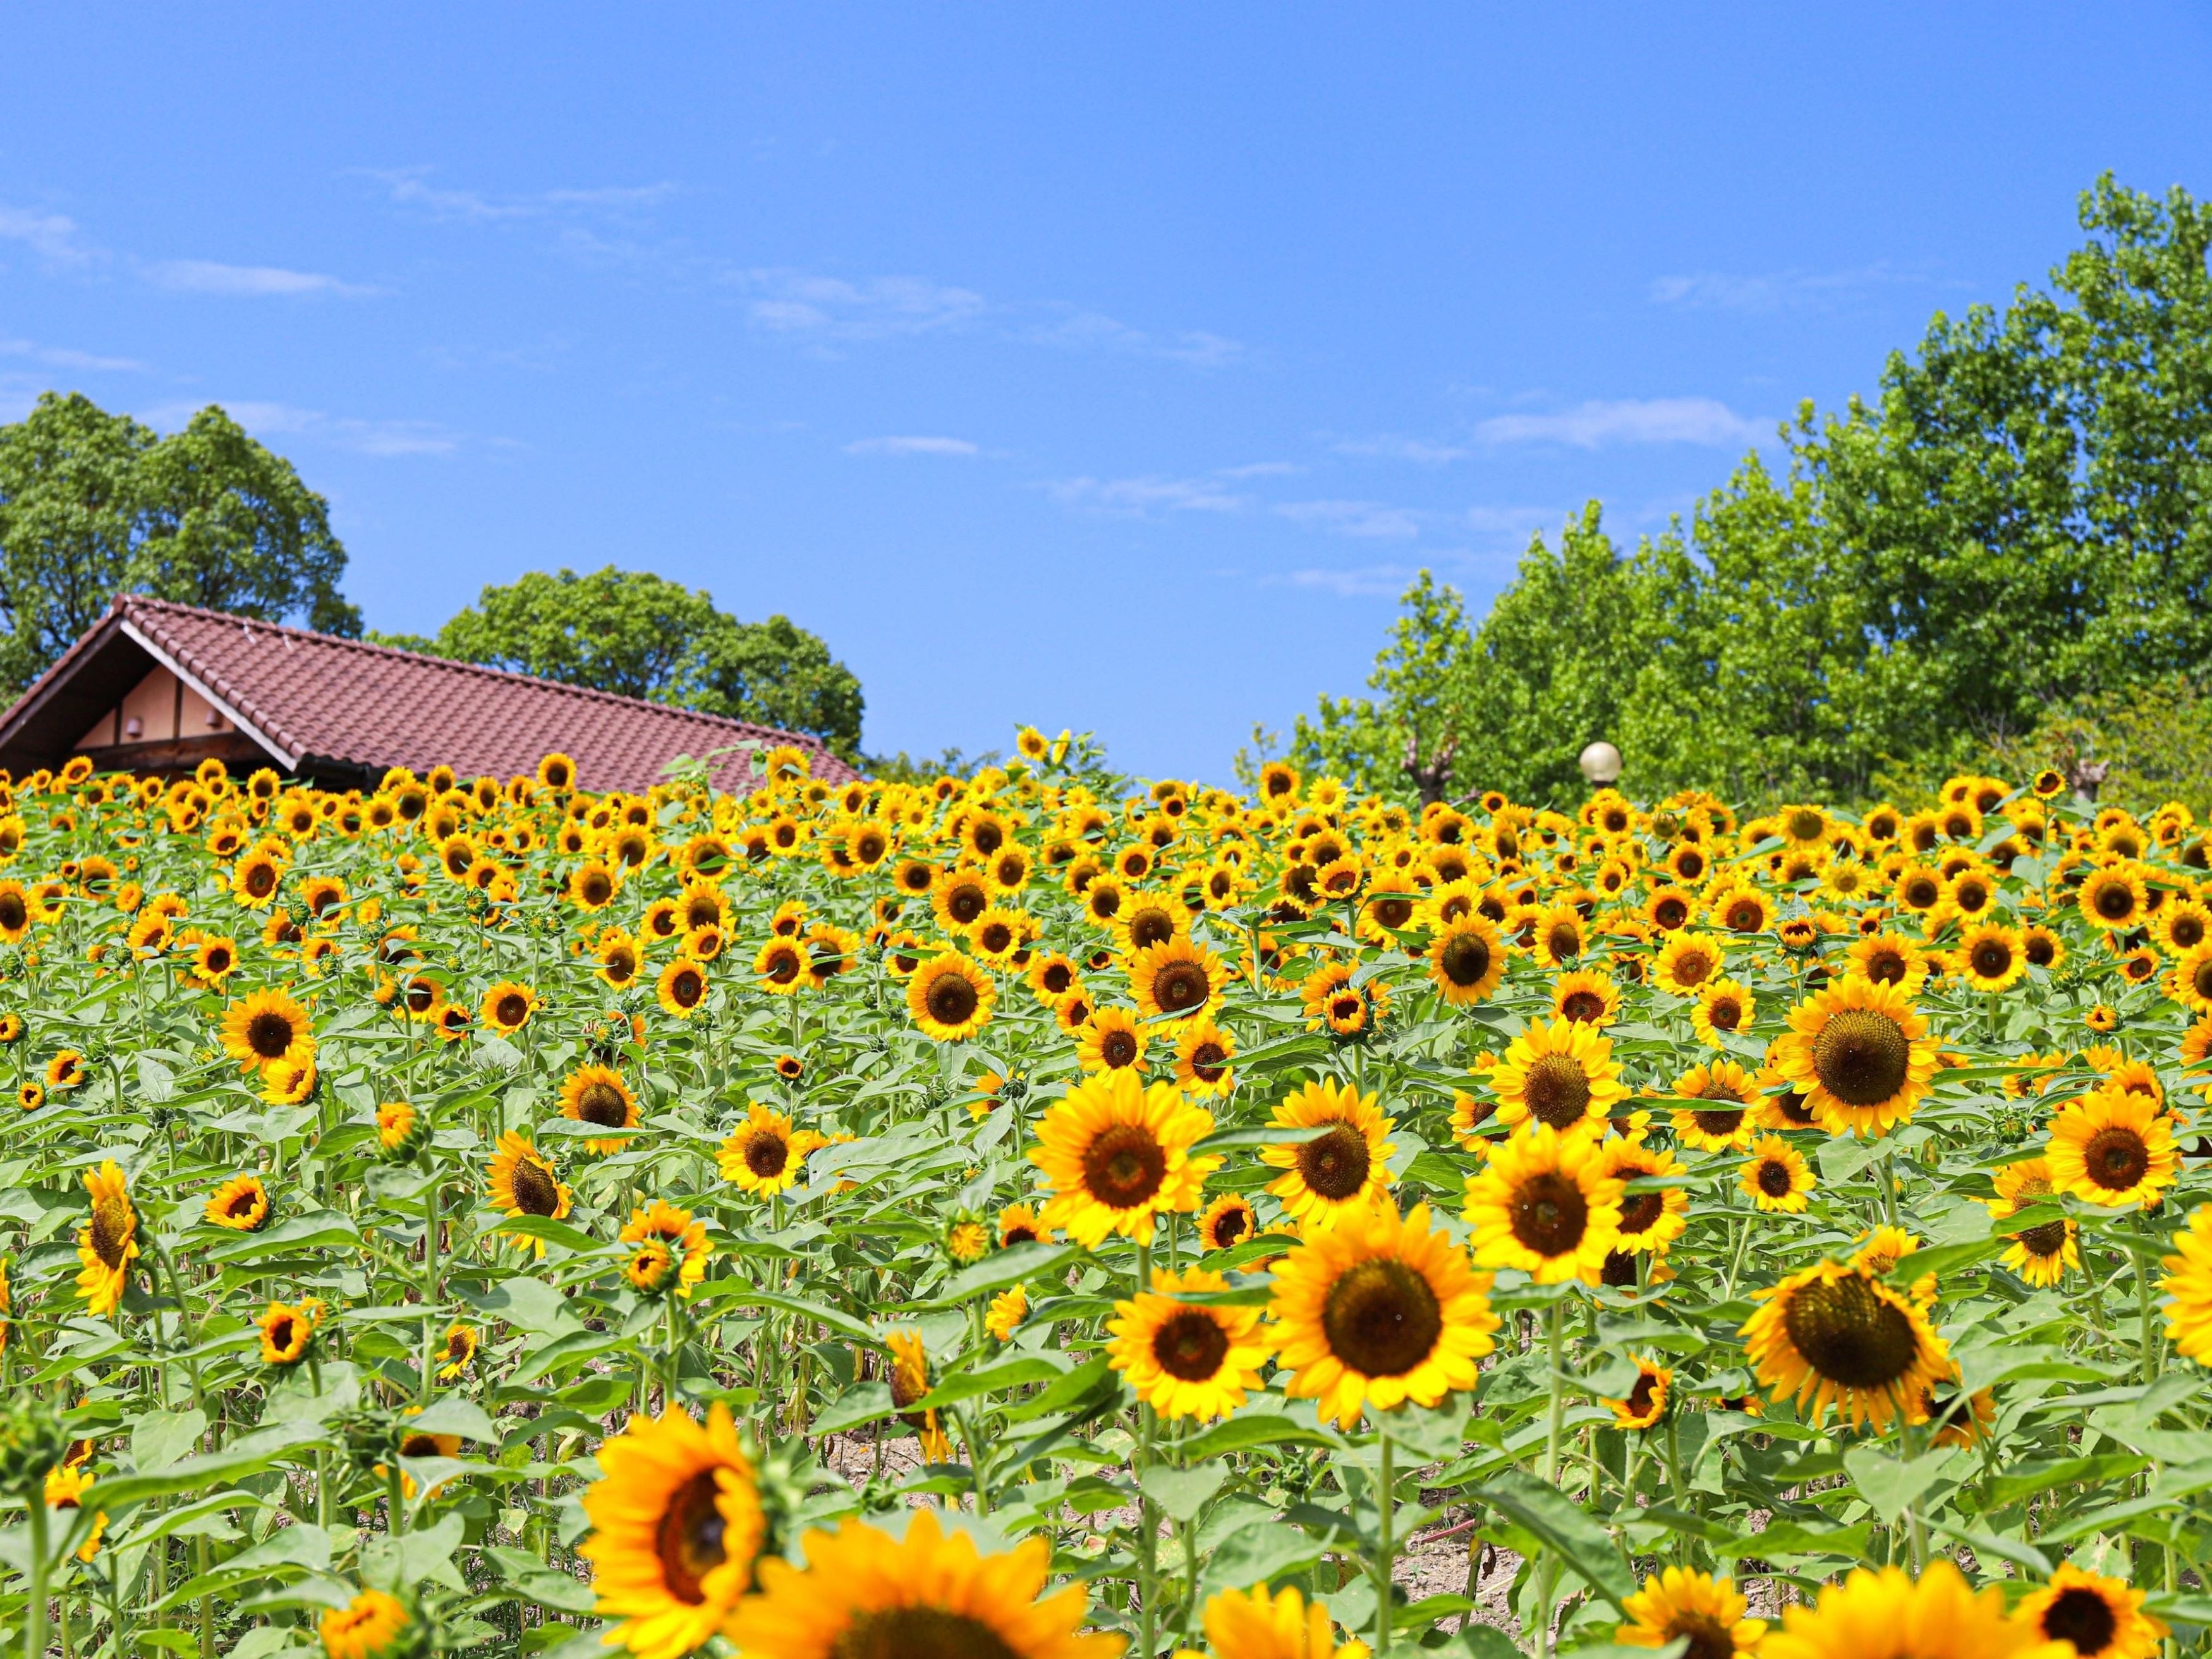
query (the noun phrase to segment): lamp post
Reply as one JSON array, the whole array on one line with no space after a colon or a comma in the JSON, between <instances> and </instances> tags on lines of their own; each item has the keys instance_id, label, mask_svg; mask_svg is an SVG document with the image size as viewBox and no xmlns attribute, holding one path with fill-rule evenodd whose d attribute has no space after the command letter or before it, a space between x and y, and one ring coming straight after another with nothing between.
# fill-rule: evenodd
<instances>
[{"instance_id":1,"label":"lamp post","mask_svg":"<svg viewBox=\"0 0 2212 1659\"><path fill-rule=\"evenodd\" d=\"M1595 787L1610 786L1618 781L1622 769L1622 757L1617 747L1609 742L1601 739L1592 742L1583 750L1578 758L1579 768L1589 782Z\"/></svg>"}]
</instances>

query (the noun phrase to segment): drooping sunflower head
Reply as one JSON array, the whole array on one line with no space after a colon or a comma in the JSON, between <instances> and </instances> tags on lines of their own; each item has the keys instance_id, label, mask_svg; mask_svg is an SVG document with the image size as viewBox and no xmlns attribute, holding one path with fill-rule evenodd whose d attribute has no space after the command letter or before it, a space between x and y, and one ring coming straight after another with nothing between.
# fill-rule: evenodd
<instances>
[{"instance_id":1,"label":"drooping sunflower head","mask_svg":"<svg viewBox=\"0 0 2212 1659\"><path fill-rule=\"evenodd\" d=\"M1651 1429L1664 1421L1670 1407L1674 1375L1673 1370L1648 1358L1636 1355L1637 1377L1626 1397L1605 1401L1613 1410L1615 1426L1623 1430L1639 1432Z\"/></svg>"},{"instance_id":2,"label":"drooping sunflower head","mask_svg":"<svg viewBox=\"0 0 2212 1659\"><path fill-rule=\"evenodd\" d=\"M387 1160L402 1163L414 1157L427 1142L430 1130L429 1118L405 1100L380 1103L375 1112L376 1134L380 1148Z\"/></svg>"},{"instance_id":3,"label":"drooping sunflower head","mask_svg":"<svg viewBox=\"0 0 2212 1659\"><path fill-rule=\"evenodd\" d=\"M1287 1129L1319 1129L1317 1136L1294 1145L1268 1146L1261 1152L1264 1163L1286 1171L1268 1187L1291 1218L1305 1224L1330 1219L1347 1207L1364 1207L1389 1188L1390 1178L1386 1161L1395 1148L1387 1138L1395 1126L1382 1112L1375 1097L1329 1080L1303 1085L1276 1106L1273 1122Z\"/></svg>"},{"instance_id":4,"label":"drooping sunflower head","mask_svg":"<svg viewBox=\"0 0 2212 1659\"><path fill-rule=\"evenodd\" d=\"M1606 1257L1619 1241L1623 1195L1621 1181L1607 1172L1607 1157L1595 1135L1581 1132L1561 1133L1536 1122L1496 1146L1483 1169L1468 1181L1467 1214L1474 1229L1474 1258L1484 1267L1515 1267L1545 1285L1577 1279L1599 1284Z\"/></svg>"},{"instance_id":5,"label":"drooping sunflower head","mask_svg":"<svg viewBox=\"0 0 2212 1659\"><path fill-rule=\"evenodd\" d=\"M1916 1414L1929 1389L1950 1374L1949 1352L1919 1307L1892 1290L1863 1267L1825 1261L1791 1275L1770 1290L1755 1293L1762 1304L1744 1328L1748 1357L1775 1401L1794 1396L1816 1424L1834 1408L1856 1425L1870 1420L1882 1432L1899 1413Z\"/></svg>"},{"instance_id":6,"label":"drooping sunflower head","mask_svg":"<svg viewBox=\"0 0 2212 1659\"><path fill-rule=\"evenodd\" d=\"M228 1230L250 1232L260 1231L267 1225L271 1212L269 1199L259 1176L249 1173L236 1176L220 1186L206 1202L203 1217L208 1223Z\"/></svg>"},{"instance_id":7,"label":"drooping sunflower head","mask_svg":"<svg viewBox=\"0 0 2212 1659\"><path fill-rule=\"evenodd\" d=\"M562 1113L565 1119L612 1131L635 1129L641 1120L635 1096L618 1072L606 1066L588 1065L577 1067L564 1081L561 1091ZM586 1144L593 1153L618 1151L629 1142L629 1135L611 1134L590 1139Z\"/></svg>"},{"instance_id":8,"label":"drooping sunflower head","mask_svg":"<svg viewBox=\"0 0 2212 1659\"><path fill-rule=\"evenodd\" d=\"M1563 1018L1550 1021L1533 1020L1487 1074L1498 1098L1500 1121L1516 1126L1532 1121L1558 1130L1607 1118L1627 1093L1609 1041L1593 1025Z\"/></svg>"},{"instance_id":9,"label":"drooping sunflower head","mask_svg":"<svg viewBox=\"0 0 2212 1659\"><path fill-rule=\"evenodd\" d=\"M672 1292L687 1299L704 1278L706 1265L714 1248L707 1235L704 1224L690 1212L657 1199L646 1206L636 1208L618 1235L618 1243L632 1249L632 1257L625 1273L633 1287L649 1296Z\"/></svg>"},{"instance_id":10,"label":"drooping sunflower head","mask_svg":"<svg viewBox=\"0 0 2212 1659\"><path fill-rule=\"evenodd\" d=\"M535 1149L529 1139L515 1131L502 1134L488 1169L489 1202L509 1216L561 1220L569 1213L573 1196L568 1186L560 1181L554 1165ZM542 1241L536 1245L542 1255Z\"/></svg>"}]
</instances>

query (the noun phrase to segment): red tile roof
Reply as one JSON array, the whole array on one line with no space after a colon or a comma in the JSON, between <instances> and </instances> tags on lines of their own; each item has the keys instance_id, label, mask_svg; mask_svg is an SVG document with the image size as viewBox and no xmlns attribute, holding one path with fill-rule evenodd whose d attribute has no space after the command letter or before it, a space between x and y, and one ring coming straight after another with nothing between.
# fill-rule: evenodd
<instances>
[{"instance_id":1,"label":"red tile roof","mask_svg":"<svg viewBox=\"0 0 2212 1659\"><path fill-rule=\"evenodd\" d=\"M574 757L581 787L641 791L659 780L669 760L744 745L795 744L810 753L813 776L841 783L858 775L815 738L710 714L131 594L123 594L0 721L0 744L18 738L26 721L80 664L122 633L198 686L289 769L311 774L319 761L375 773L398 763L422 770L443 762L463 776L532 773L542 755L557 750ZM750 787L750 761L742 750L714 763L715 783L726 789Z\"/></svg>"}]
</instances>

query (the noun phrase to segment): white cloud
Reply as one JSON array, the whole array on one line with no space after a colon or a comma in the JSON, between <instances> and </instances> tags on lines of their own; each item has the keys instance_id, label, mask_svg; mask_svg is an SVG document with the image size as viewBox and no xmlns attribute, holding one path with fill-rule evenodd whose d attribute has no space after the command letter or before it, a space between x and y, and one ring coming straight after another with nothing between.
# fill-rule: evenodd
<instances>
[{"instance_id":1,"label":"white cloud","mask_svg":"<svg viewBox=\"0 0 2212 1659\"><path fill-rule=\"evenodd\" d=\"M385 183L393 204L420 210L438 217L481 222L539 217L566 211L634 213L653 208L677 193L678 186L666 181L643 185L559 188L498 198L474 191L433 185L428 179L433 169L420 167L398 169L364 169L365 174Z\"/></svg>"},{"instance_id":2,"label":"white cloud","mask_svg":"<svg viewBox=\"0 0 2212 1659\"><path fill-rule=\"evenodd\" d=\"M1528 507L1494 507L1479 506L1468 508L1462 517L1467 526L1478 533L1525 540L1530 532L1562 521L1567 514L1565 509Z\"/></svg>"},{"instance_id":3,"label":"white cloud","mask_svg":"<svg viewBox=\"0 0 2212 1659\"><path fill-rule=\"evenodd\" d=\"M1333 447L1338 453L1351 455L1400 459L1430 465L1445 464L1465 458L1471 452L1464 446L1439 443L1393 434L1379 434L1374 437L1339 441Z\"/></svg>"},{"instance_id":4,"label":"white cloud","mask_svg":"<svg viewBox=\"0 0 2212 1659\"><path fill-rule=\"evenodd\" d=\"M1813 272L1794 269L1765 274L1742 274L1710 271L1658 277L1650 284L1650 297L1656 303L1705 308L1765 312L1823 306L1849 290L1893 283L1921 282L1926 278L1879 262L1861 268L1830 272Z\"/></svg>"},{"instance_id":5,"label":"white cloud","mask_svg":"<svg viewBox=\"0 0 2212 1659\"><path fill-rule=\"evenodd\" d=\"M378 459L449 454L462 447L462 437L434 422L408 420L374 420L335 416L277 402L240 400L219 404L235 422L258 438L299 438ZM164 405L146 412L143 418L157 427L177 428L185 423L204 404L179 403Z\"/></svg>"},{"instance_id":6,"label":"white cloud","mask_svg":"<svg viewBox=\"0 0 2212 1659\"><path fill-rule=\"evenodd\" d=\"M845 452L851 454L914 455L968 458L980 454L980 447L968 441L947 436L923 436L909 435L878 437L856 441L845 446Z\"/></svg>"},{"instance_id":7,"label":"white cloud","mask_svg":"<svg viewBox=\"0 0 2212 1659\"><path fill-rule=\"evenodd\" d=\"M1419 514L1413 509L1358 500L1318 500L1276 505L1273 511L1280 516L1307 526L1361 538L1397 538L1416 537L1419 532Z\"/></svg>"},{"instance_id":8,"label":"white cloud","mask_svg":"<svg viewBox=\"0 0 2212 1659\"><path fill-rule=\"evenodd\" d=\"M747 314L757 325L775 332L814 335L834 338L878 338L928 332L957 327L982 315L988 308L983 298L974 291L907 276L878 277L858 282L780 268L748 270L733 275L730 280L752 295Z\"/></svg>"},{"instance_id":9,"label":"white cloud","mask_svg":"<svg viewBox=\"0 0 2212 1659\"><path fill-rule=\"evenodd\" d=\"M1176 478L1146 476L1109 480L1083 477L1049 482L1044 488L1063 504L1134 516L1146 516L1171 512L1237 513L1251 507L1252 498L1225 489L1216 478Z\"/></svg>"},{"instance_id":10,"label":"white cloud","mask_svg":"<svg viewBox=\"0 0 2212 1659\"><path fill-rule=\"evenodd\" d=\"M1487 443L1557 442L1589 449L1613 443L1687 443L1717 446L1759 442L1771 434L1767 424L1737 414L1723 403L1707 397L1642 399L1592 400L1559 413L1503 415L1479 422L1474 435Z\"/></svg>"},{"instance_id":11,"label":"white cloud","mask_svg":"<svg viewBox=\"0 0 2212 1659\"><path fill-rule=\"evenodd\" d=\"M1167 359L1200 367L1214 367L1236 360L1245 353L1240 342L1206 331L1184 331L1156 335L1095 311L1073 310L1055 323L1030 331L1029 337L1034 343L1075 349L1104 349Z\"/></svg>"},{"instance_id":12,"label":"white cloud","mask_svg":"<svg viewBox=\"0 0 2212 1659\"><path fill-rule=\"evenodd\" d=\"M1285 461L1267 461L1247 464L1219 470L1214 476L1227 479L1242 479L1294 475L1304 470L1297 465Z\"/></svg>"},{"instance_id":13,"label":"white cloud","mask_svg":"<svg viewBox=\"0 0 2212 1659\"><path fill-rule=\"evenodd\" d=\"M332 276L270 266L238 265L204 260L170 260L151 264L143 269L147 280L172 290L239 297L292 297L316 295L356 296L375 292L371 289L347 283Z\"/></svg>"},{"instance_id":14,"label":"white cloud","mask_svg":"<svg viewBox=\"0 0 2212 1659\"><path fill-rule=\"evenodd\" d=\"M1397 597L1409 586L1418 573L1414 567L1391 562L1343 568L1314 568L1295 570L1273 580L1283 585L1330 592L1340 598Z\"/></svg>"},{"instance_id":15,"label":"white cloud","mask_svg":"<svg viewBox=\"0 0 2212 1659\"><path fill-rule=\"evenodd\" d=\"M24 339L0 339L0 356L19 356L52 367L92 372L148 373L148 365L137 360L93 354L69 349L43 346Z\"/></svg>"},{"instance_id":16,"label":"white cloud","mask_svg":"<svg viewBox=\"0 0 2212 1659\"><path fill-rule=\"evenodd\" d=\"M0 206L0 240L21 242L43 258L58 263L77 263L91 256L75 242L78 227L65 216Z\"/></svg>"}]
</instances>

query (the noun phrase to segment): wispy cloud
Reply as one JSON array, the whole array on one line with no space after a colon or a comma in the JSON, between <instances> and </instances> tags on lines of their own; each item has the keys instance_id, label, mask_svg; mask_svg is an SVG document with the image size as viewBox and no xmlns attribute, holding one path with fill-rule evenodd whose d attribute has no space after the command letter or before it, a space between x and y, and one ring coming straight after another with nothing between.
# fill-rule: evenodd
<instances>
[{"instance_id":1,"label":"wispy cloud","mask_svg":"<svg viewBox=\"0 0 2212 1659\"><path fill-rule=\"evenodd\" d=\"M1430 465L1445 464L1466 458L1471 452L1465 445L1441 443L1395 434L1379 434L1370 437L1337 441L1332 447L1337 453L1349 455L1405 460Z\"/></svg>"},{"instance_id":2,"label":"wispy cloud","mask_svg":"<svg viewBox=\"0 0 2212 1659\"><path fill-rule=\"evenodd\" d=\"M434 422L413 420L380 420L337 416L277 402L240 400L221 403L221 407L241 426L258 437L301 439L372 457L400 458L451 454L462 447L464 437ZM156 427L180 427L204 404L179 403L147 410L143 417Z\"/></svg>"},{"instance_id":3,"label":"wispy cloud","mask_svg":"<svg viewBox=\"0 0 2212 1659\"><path fill-rule=\"evenodd\" d=\"M1709 271L1657 277L1650 285L1650 298L1656 303L1692 307L1765 312L1825 307L1845 294L1874 287L1927 282L1925 274L1900 270L1884 261L1853 269L1825 272L1793 269L1756 274Z\"/></svg>"},{"instance_id":4,"label":"wispy cloud","mask_svg":"<svg viewBox=\"0 0 2212 1659\"><path fill-rule=\"evenodd\" d=\"M1277 504L1273 510L1278 515L1303 525L1352 537L1365 538L1405 538L1419 535L1421 515L1414 509L1358 500L1316 500Z\"/></svg>"},{"instance_id":5,"label":"wispy cloud","mask_svg":"<svg viewBox=\"0 0 2212 1659\"><path fill-rule=\"evenodd\" d=\"M1415 567L1397 563L1381 563L1347 568L1311 568L1294 570L1268 580L1270 585L1279 585L1330 592L1340 598L1397 597L1409 586L1418 573Z\"/></svg>"},{"instance_id":6,"label":"wispy cloud","mask_svg":"<svg viewBox=\"0 0 2212 1659\"><path fill-rule=\"evenodd\" d=\"M442 218L483 222L542 217L568 212L635 214L654 208L678 193L678 185L666 181L639 185L567 187L503 196L432 184L433 168L418 167L398 169L362 169L362 174L383 183L392 203Z\"/></svg>"},{"instance_id":7,"label":"wispy cloud","mask_svg":"<svg viewBox=\"0 0 2212 1659\"><path fill-rule=\"evenodd\" d=\"M1074 349L1102 349L1165 359L1200 367L1215 367L1235 361L1245 355L1245 348L1237 341L1204 330L1159 333L1139 329L1096 311L1071 310L1053 322L1029 330L1028 337L1038 343Z\"/></svg>"},{"instance_id":8,"label":"wispy cloud","mask_svg":"<svg viewBox=\"0 0 2212 1659\"><path fill-rule=\"evenodd\" d=\"M1226 488L1218 477L1185 478L1146 476L1103 480L1086 476L1048 482L1044 489L1064 505L1125 515L1149 517L1170 513L1197 512L1224 514L1246 511L1255 504L1250 496Z\"/></svg>"},{"instance_id":9,"label":"wispy cloud","mask_svg":"<svg viewBox=\"0 0 2212 1659\"><path fill-rule=\"evenodd\" d=\"M884 276L857 281L774 268L749 270L732 275L732 283L748 292L747 314L755 325L774 332L842 339L879 338L959 328L980 317L988 309L982 296L970 290L908 276Z\"/></svg>"},{"instance_id":10,"label":"wispy cloud","mask_svg":"<svg viewBox=\"0 0 2212 1659\"><path fill-rule=\"evenodd\" d=\"M0 206L0 240L21 242L42 258L58 264L77 264L91 257L91 252L77 243L78 228L73 221L63 215Z\"/></svg>"},{"instance_id":11,"label":"wispy cloud","mask_svg":"<svg viewBox=\"0 0 2212 1659\"><path fill-rule=\"evenodd\" d=\"M1515 414L1493 416L1477 424L1474 436L1486 443L1556 442L1589 449L1617 443L1684 443L1718 446L1759 441L1770 435L1768 424L1738 414L1719 401L1707 397L1587 401L1570 410L1551 414Z\"/></svg>"},{"instance_id":12,"label":"wispy cloud","mask_svg":"<svg viewBox=\"0 0 2212 1659\"><path fill-rule=\"evenodd\" d=\"M233 264L207 260L189 259L156 262L143 267L143 276L155 285L175 291L239 297L362 296L377 292L373 288L350 283L330 275L271 266Z\"/></svg>"},{"instance_id":13,"label":"wispy cloud","mask_svg":"<svg viewBox=\"0 0 2212 1659\"><path fill-rule=\"evenodd\" d=\"M961 458L972 458L981 453L980 447L971 441L948 436L905 435L870 438L856 441L845 446L846 453L859 455L923 456Z\"/></svg>"},{"instance_id":14,"label":"wispy cloud","mask_svg":"<svg viewBox=\"0 0 2212 1659\"><path fill-rule=\"evenodd\" d=\"M52 367L91 372L149 373L149 365L137 360L84 352L70 349L46 346L24 339L0 339L0 356L19 357Z\"/></svg>"}]
</instances>

